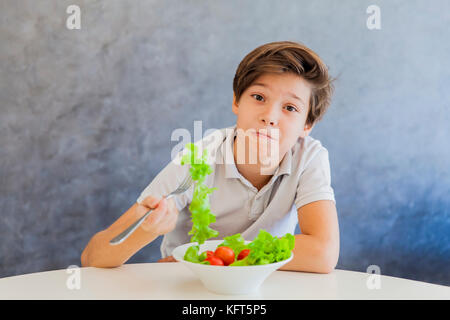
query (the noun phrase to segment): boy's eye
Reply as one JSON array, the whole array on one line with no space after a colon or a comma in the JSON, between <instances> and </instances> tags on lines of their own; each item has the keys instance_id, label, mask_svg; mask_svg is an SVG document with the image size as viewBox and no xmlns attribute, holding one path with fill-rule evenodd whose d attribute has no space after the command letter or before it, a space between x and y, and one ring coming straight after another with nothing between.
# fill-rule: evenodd
<instances>
[{"instance_id":1,"label":"boy's eye","mask_svg":"<svg viewBox=\"0 0 450 320\"><path fill-rule=\"evenodd\" d=\"M263 97L261 95L257 94L253 94L250 96L255 97L256 100L260 101L262 101L257 98L258 97L263 99Z\"/></svg>"},{"instance_id":2,"label":"boy's eye","mask_svg":"<svg viewBox=\"0 0 450 320\"><path fill-rule=\"evenodd\" d=\"M289 111L294 112L298 110L294 107L292 106L291 106L287 106L286 109L291 108Z\"/></svg>"}]
</instances>

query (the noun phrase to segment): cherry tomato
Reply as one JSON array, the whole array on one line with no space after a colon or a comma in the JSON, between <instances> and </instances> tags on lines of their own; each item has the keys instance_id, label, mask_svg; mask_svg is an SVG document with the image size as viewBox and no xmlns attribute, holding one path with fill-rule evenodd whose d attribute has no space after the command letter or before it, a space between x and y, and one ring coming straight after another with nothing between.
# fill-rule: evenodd
<instances>
[{"instance_id":1,"label":"cherry tomato","mask_svg":"<svg viewBox=\"0 0 450 320\"><path fill-rule=\"evenodd\" d=\"M211 256L214 256L214 253L215 252L207 250L209 251L205 251L201 253L199 257L200 261L204 261Z\"/></svg>"},{"instance_id":2,"label":"cherry tomato","mask_svg":"<svg viewBox=\"0 0 450 320\"><path fill-rule=\"evenodd\" d=\"M225 246L221 246L217 248L216 249L214 253L215 256L218 257L224 262L225 266L227 266L232 263L233 263L235 259L235 255L233 250L230 248Z\"/></svg>"},{"instance_id":3,"label":"cherry tomato","mask_svg":"<svg viewBox=\"0 0 450 320\"><path fill-rule=\"evenodd\" d=\"M205 259L205 261L209 261L210 263L210 265L217 265L224 266L224 263L219 257L212 255L210 256L209 257Z\"/></svg>"},{"instance_id":4,"label":"cherry tomato","mask_svg":"<svg viewBox=\"0 0 450 320\"><path fill-rule=\"evenodd\" d=\"M248 256L250 252L250 249L243 249L239 254L237 260L241 260Z\"/></svg>"}]
</instances>

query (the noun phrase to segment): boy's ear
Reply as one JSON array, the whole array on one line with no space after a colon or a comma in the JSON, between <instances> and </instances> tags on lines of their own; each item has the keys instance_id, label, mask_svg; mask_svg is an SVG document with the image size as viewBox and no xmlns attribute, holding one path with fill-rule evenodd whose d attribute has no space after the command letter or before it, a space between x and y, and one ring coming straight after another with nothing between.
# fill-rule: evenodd
<instances>
[{"instance_id":1,"label":"boy's ear","mask_svg":"<svg viewBox=\"0 0 450 320\"><path fill-rule=\"evenodd\" d=\"M315 124L308 124L306 123L302 134L301 137L304 138L309 135Z\"/></svg>"},{"instance_id":2,"label":"boy's ear","mask_svg":"<svg viewBox=\"0 0 450 320\"><path fill-rule=\"evenodd\" d=\"M232 109L233 113L237 115L238 113L238 107L239 107L237 103L236 102L236 97L234 91L233 93L233 98Z\"/></svg>"}]
</instances>

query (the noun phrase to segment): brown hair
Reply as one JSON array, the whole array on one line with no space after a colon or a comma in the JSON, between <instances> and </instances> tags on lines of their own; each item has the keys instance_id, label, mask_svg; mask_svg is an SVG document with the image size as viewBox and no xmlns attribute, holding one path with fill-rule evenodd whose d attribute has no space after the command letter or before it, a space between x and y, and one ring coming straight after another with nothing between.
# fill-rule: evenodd
<instances>
[{"instance_id":1,"label":"brown hair","mask_svg":"<svg viewBox=\"0 0 450 320\"><path fill-rule=\"evenodd\" d=\"M281 41L264 44L258 47L245 56L237 68L233 83L233 90L236 97L236 102L239 102L241 96L246 89L259 77L265 73L274 73L281 74L287 72L297 74L308 82L311 87L311 95L309 103L309 109L306 123L312 125L320 120L323 116L331 103L331 98L334 91L333 80L329 76L327 67L316 53L302 44L290 41Z\"/></svg>"}]
</instances>

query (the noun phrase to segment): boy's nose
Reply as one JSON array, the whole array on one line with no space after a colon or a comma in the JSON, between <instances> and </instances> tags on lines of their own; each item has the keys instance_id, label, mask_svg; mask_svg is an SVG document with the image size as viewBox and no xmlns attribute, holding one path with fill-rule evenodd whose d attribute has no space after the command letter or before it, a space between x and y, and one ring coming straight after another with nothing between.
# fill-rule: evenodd
<instances>
[{"instance_id":1,"label":"boy's nose","mask_svg":"<svg viewBox=\"0 0 450 320\"><path fill-rule=\"evenodd\" d=\"M268 107L266 112L263 113L260 117L260 121L264 122L266 126L267 125L274 126L278 124L278 116L277 111L275 107Z\"/></svg>"},{"instance_id":2,"label":"boy's nose","mask_svg":"<svg viewBox=\"0 0 450 320\"><path fill-rule=\"evenodd\" d=\"M272 121L263 119L263 122L267 125L274 126L276 122L277 121Z\"/></svg>"}]
</instances>

